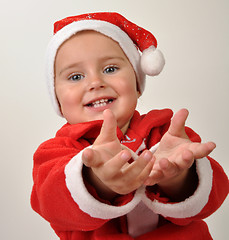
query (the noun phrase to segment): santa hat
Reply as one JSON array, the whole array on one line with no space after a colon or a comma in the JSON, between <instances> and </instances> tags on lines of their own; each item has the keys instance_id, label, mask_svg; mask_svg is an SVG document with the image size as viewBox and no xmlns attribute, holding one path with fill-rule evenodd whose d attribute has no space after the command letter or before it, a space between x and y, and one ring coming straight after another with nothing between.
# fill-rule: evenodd
<instances>
[{"instance_id":1,"label":"santa hat","mask_svg":"<svg viewBox=\"0 0 229 240\"><path fill-rule=\"evenodd\" d=\"M46 70L49 93L54 107L58 115L62 116L59 107L58 101L56 97L54 83L54 63L58 48L69 38L78 32L85 30L93 30L101 33L109 37L118 43L126 55L132 65L137 77L138 88L141 93L144 91L145 85L145 75L154 76L159 74L164 67L165 61L162 53L157 49L157 42L153 34L131 22L118 13L104 12L100 12L96 13L92 13L69 17L63 19L54 23L54 34L48 46L46 54Z\"/></svg>"}]
</instances>

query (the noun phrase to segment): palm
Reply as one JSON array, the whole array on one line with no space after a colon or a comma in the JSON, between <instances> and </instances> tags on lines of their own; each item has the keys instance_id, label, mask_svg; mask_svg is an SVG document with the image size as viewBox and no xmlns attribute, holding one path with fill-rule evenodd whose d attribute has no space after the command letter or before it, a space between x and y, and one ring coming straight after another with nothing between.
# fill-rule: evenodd
<instances>
[{"instance_id":1,"label":"palm","mask_svg":"<svg viewBox=\"0 0 229 240\"><path fill-rule=\"evenodd\" d=\"M182 137L171 135L168 131L163 137L161 140L160 144L155 154L156 160L157 163L160 160L158 159L166 158L171 161L174 162L175 162L179 154L185 150L190 148L191 141L188 139L187 135Z\"/></svg>"},{"instance_id":2,"label":"palm","mask_svg":"<svg viewBox=\"0 0 229 240\"><path fill-rule=\"evenodd\" d=\"M178 176L183 173L187 171L192 165L195 159L202 158L206 156L215 148L215 144L210 142L208 143L203 143L191 142L187 135L185 131L185 122L188 116L188 112L186 109L182 109L175 114L171 122L171 124L168 130L162 138L160 142L159 146L154 155L156 160L153 169L162 173L159 179L155 179L151 178L151 184L155 184L155 182L163 182L170 181L171 178Z\"/></svg>"}]
</instances>

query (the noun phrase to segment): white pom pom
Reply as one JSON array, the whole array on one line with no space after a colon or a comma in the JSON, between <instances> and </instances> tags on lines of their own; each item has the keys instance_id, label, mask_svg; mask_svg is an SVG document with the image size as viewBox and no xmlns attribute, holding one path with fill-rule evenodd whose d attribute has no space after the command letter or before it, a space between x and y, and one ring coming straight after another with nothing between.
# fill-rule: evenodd
<instances>
[{"instance_id":1,"label":"white pom pom","mask_svg":"<svg viewBox=\"0 0 229 240\"><path fill-rule=\"evenodd\" d=\"M147 49L143 51L141 58L141 68L143 72L147 75L152 76L158 75L162 70L165 64L165 60L163 55L161 51L157 49L153 46L152 46Z\"/></svg>"}]
</instances>

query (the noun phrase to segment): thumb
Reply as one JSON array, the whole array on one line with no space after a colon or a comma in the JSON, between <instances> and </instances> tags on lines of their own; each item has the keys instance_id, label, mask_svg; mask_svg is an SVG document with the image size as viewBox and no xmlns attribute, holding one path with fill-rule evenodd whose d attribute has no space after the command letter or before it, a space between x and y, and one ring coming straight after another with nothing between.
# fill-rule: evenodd
<instances>
[{"instance_id":1,"label":"thumb","mask_svg":"<svg viewBox=\"0 0 229 240\"><path fill-rule=\"evenodd\" d=\"M185 131L185 123L189 113L187 109L181 109L175 114L171 121L170 127L169 127L168 131L172 136L183 137L187 137Z\"/></svg>"},{"instance_id":2,"label":"thumb","mask_svg":"<svg viewBox=\"0 0 229 240\"><path fill-rule=\"evenodd\" d=\"M99 144L113 141L117 139L117 122L114 115L112 111L108 109L106 109L105 111L104 109L103 115L104 119L100 133L95 142L97 144Z\"/></svg>"}]
</instances>

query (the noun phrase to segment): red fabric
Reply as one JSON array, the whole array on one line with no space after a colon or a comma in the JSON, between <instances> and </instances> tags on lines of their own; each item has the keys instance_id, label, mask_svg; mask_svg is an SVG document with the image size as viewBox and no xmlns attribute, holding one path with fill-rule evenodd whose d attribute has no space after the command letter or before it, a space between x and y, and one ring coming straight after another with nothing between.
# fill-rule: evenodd
<instances>
[{"instance_id":1,"label":"red fabric","mask_svg":"<svg viewBox=\"0 0 229 240\"><path fill-rule=\"evenodd\" d=\"M115 25L125 32L132 40L137 47L142 51L153 45L153 46L157 47L157 41L153 34L146 30L142 28L141 28L121 15L117 13L113 12L99 12L95 13L91 13L74 16L68 17L58 21L54 23L54 34L58 32L60 30L67 25L71 24L72 22L76 22L84 20L98 20L108 22Z\"/></svg>"},{"instance_id":2,"label":"red fabric","mask_svg":"<svg viewBox=\"0 0 229 240\"><path fill-rule=\"evenodd\" d=\"M229 184L228 179L221 166L213 159L209 157L207 158L210 160L211 166L213 170L213 176L212 189L209 197L209 201L198 215L197 217L200 219L203 219L207 217L217 210L221 205L224 202L219 199L224 199L227 197L229 190ZM197 219L195 215L194 217L183 219L176 219L166 218L176 224L180 225L184 225L188 224L194 220Z\"/></svg>"},{"instance_id":3,"label":"red fabric","mask_svg":"<svg viewBox=\"0 0 229 240\"><path fill-rule=\"evenodd\" d=\"M209 233L208 228L205 222L203 221L195 221L186 226L178 226L171 223L169 223L161 227L160 227L154 231L143 235L137 238L135 239L137 240L157 239L160 240L190 240L188 239L197 240L208 240L212 239L212 238Z\"/></svg>"},{"instance_id":4,"label":"red fabric","mask_svg":"<svg viewBox=\"0 0 229 240\"><path fill-rule=\"evenodd\" d=\"M65 183L65 175L64 171L67 163L84 148L92 144L99 133L102 122L99 121L74 125L66 124L57 132L56 137L47 141L40 145L34 155L34 165L33 174L34 184L31 197L31 204L33 209L49 222L61 240L109 240L111 239L126 240L134 239L128 235L124 217L108 220L99 219L90 217L87 213L81 211L77 204L73 200ZM154 239L186 239L201 239L206 240L211 238L205 223L201 219L210 215L220 206L228 193L228 180L220 165L210 158L213 171L213 184L208 203L198 215L188 219L177 219L167 218L171 222L164 225L153 231L136 238L137 240ZM134 151L138 149L144 139L146 138L146 147L149 149L160 140L163 134L167 131L172 115L172 111L167 109L165 110L155 110L146 115L140 116L138 112L135 113L125 137L119 129L117 129L117 135L122 143ZM118 197L113 204L120 206L131 200L131 195ZM167 199L161 199L157 192L148 190L148 195L153 201L155 197L162 202L170 201ZM200 137L187 127L187 133L193 141L200 141ZM95 191L88 189L93 196L98 198ZM135 141L128 141L128 139L135 139Z\"/></svg>"}]
</instances>

